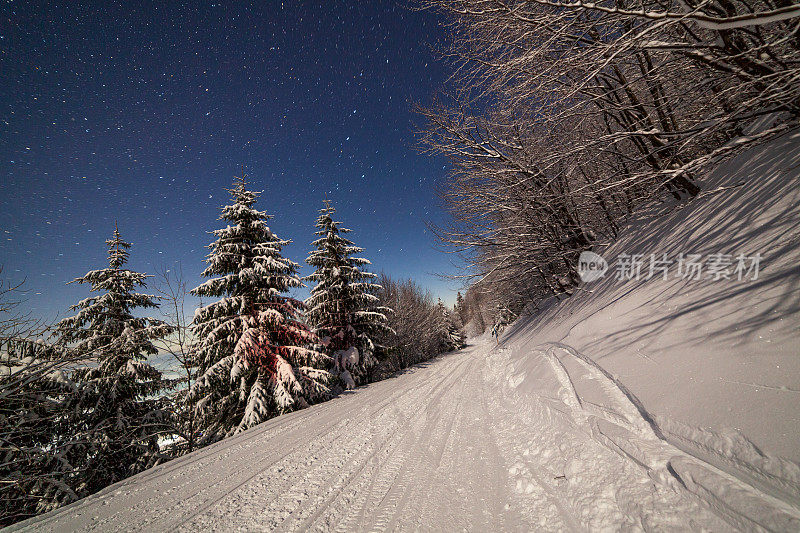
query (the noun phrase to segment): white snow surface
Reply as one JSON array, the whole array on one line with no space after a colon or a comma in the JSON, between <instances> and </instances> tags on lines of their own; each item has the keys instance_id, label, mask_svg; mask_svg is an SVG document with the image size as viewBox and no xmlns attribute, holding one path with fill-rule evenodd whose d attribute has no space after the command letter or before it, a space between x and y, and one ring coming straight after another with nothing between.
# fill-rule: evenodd
<instances>
[{"instance_id":1,"label":"white snow surface","mask_svg":"<svg viewBox=\"0 0 800 533\"><path fill-rule=\"evenodd\" d=\"M548 304L509 328L498 345L487 335L471 340L471 346L410 369L390 379L348 392L331 401L273 419L238 435L125 480L73 505L13 526L12 530L69 531L275 530L358 531L412 530L611 531L696 530L800 531L800 351L798 347L800 272L800 186L800 133L750 151L718 168L705 184L709 193L665 217L647 213L634 219L613 248L599 251L608 258L620 253L762 253L760 279L749 283L650 279L623 283L609 277L584 286L573 298Z\"/></svg>"},{"instance_id":2,"label":"white snow surface","mask_svg":"<svg viewBox=\"0 0 800 533\"><path fill-rule=\"evenodd\" d=\"M401 375L354 391L321 405L282 416L189 455L139 474L59 511L13 526L12 530L67 531L163 531L236 530L337 531L434 530L515 531L701 529L711 530L750 529L797 530L800 526L800 511L790 504L666 442L640 404L596 366L569 348L555 345L520 356L513 350L482 338L478 344L411 369Z\"/></svg>"}]
</instances>

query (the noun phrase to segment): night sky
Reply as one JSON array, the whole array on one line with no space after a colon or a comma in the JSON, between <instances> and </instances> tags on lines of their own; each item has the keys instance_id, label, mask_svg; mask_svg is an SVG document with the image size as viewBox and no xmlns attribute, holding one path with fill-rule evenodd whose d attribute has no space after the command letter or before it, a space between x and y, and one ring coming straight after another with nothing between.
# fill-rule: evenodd
<instances>
[{"instance_id":1,"label":"night sky","mask_svg":"<svg viewBox=\"0 0 800 533\"><path fill-rule=\"evenodd\" d=\"M425 228L425 220L439 222L444 217L433 189L446 173L445 161L417 153L413 131L422 124L410 107L415 102L428 103L447 78L448 68L431 49L445 37L435 14L414 12L399 2L218 2L65 2L60 5L11 0L0 5L0 258L6 282L26 280L26 308L41 316L64 315L69 305L88 295L87 287L64 283L106 263L105 243L117 220L123 237L133 243L130 268L151 273L162 266L173 269L180 265L191 287L199 283L210 230L219 227L219 208L230 199L225 191L243 164L256 189L265 191L257 207L275 216L270 225L279 237L294 240L284 254L303 265L313 239L313 224L326 192L375 270L413 279L450 302L454 294L435 273L452 271L451 258L435 249L435 239Z\"/></svg>"}]
</instances>

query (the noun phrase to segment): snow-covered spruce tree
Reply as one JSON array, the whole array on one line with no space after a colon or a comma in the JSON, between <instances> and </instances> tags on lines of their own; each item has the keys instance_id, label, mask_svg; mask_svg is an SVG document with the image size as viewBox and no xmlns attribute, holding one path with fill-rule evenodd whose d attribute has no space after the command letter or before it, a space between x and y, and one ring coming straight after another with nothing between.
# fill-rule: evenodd
<instances>
[{"instance_id":1,"label":"snow-covered spruce tree","mask_svg":"<svg viewBox=\"0 0 800 533\"><path fill-rule=\"evenodd\" d=\"M374 295L381 287L371 281L375 278L374 274L362 270L362 266L371 264L367 259L352 256L364 251L342 235L351 231L332 218L335 210L326 198L316 222L316 234L319 238L312 243L315 248L305 261L316 270L305 279L317 283L311 290L311 295L305 302L308 308L306 317L317 336L321 339L322 349L333 358L333 370L340 378L343 386L348 389L367 382L369 370L376 362L373 335L388 329L386 314L390 309L377 306L378 298Z\"/></svg>"},{"instance_id":2,"label":"snow-covered spruce tree","mask_svg":"<svg viewBox=\"0 0 800 533\"><path fill-rule=\"evenodd\" d=\"M460 327L464 326L468 320L467 317L467 309L465 301L460 291L457 293L456 302L454 307L454 311L458 322Z\"/></svg>"},{"instance_id":3,"label":"snow-covered spruce tree","mask_svg":"<svg viewBox=\"0 0 800 533\"><path fill-rule=\"evenodd\" d=\"M116 227L112 239L107 240L109 268L91 271L69 283L89 284L94 295L71 307L78 313L61 321L55 326L58 344L69 347L75 357L82 358L85 364L74 372L72 379L80 385L79 392L71 397L71 408L76 415L72 423L73 441L67 461L75 468L77 479L71 484L76 494L85 496L157 463L161 458L158 445L158 433L167 431L167 415L161 408L161 401L154 396L170 384L146 360L147 356L158 353L152 341L168 336L172 329L160 320L133 316L134 309L158 308L154 296L135 292L135 288L144 286L147 275L123 268L128 259L130 244L122 240Z\"/></svg>"},{"instance_id":4,"label":"snow-covered spruce tree","mask_svg":"<svg viewBox=\"0 0 800 533\"><path fill-rule=\"evenodd\" d=\"M451 351L458 350L466 346L464 333L460 318L458 314L455 310L451 311L439 300L437 307L437 314L442 317L440 318L444 332L444 351Z\"/></svg>"},{"instance_id":5,"label":"snow-covered spruce tree","mask_svg":"<svg viewBox=\"0 0 800 533\"><path fill-rule=\"evenodd\" d=\"M436 353L444 353L454 350L455 346L451 343L449 318L447 308L439 298L436 305L431 310L431 314L429 322L431 326Z\"/></svg>"},{"instance_id":6,"label":"snow-covered spruce tree","mask_svg":"<svg viewBox=\"0 0 800 533\"><path fill-rule=\"evenodd\" d=\"M431 327L436 353L444 353L460 349L464 346L464 336L454 319L453 315L439 298L437 303L431 310L431 317L429 321Z\"/></svg>"},{"instance_id":7,"label":"snow-covered spruce tree","mask_svg":"<svg viewBox=\"0 0 800 533\"><path fill-rule=\"evenodd\" d=\"M324 398L328 394L326 366L329 360L326 355L309 348L317 339L302 321L303 303L284 295L290 288L303 286L297 274L298 265L281 255L282 246L290 242L278 238L266 224L269 216L253 207L260 193L249 190L244 172L228 190L234 202L222 208L220 219L228 223L225 227L212 232L217 239L210 245L203 276L211 278L190 292L198 297L218 300L197 310L191 327L197 338L197 378L186 398L194 407L200 433L198 442L201 446L246 429L276 415Z\"/></svg>"}]
</instances>

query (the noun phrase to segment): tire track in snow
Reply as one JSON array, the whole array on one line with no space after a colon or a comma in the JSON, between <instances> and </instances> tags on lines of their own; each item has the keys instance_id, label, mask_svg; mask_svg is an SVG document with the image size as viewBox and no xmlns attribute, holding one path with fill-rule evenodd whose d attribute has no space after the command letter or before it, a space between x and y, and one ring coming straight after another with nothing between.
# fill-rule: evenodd
<instances>
[{"instance_id":1,"label":"tire track in snow","mask_svg":"<svg viewBox=\"0 0 800 533\"><path fill-rule=\"evenodd\" d=\"M372 442L368 440L366 448L372 452L365 457L363 462L360 462L354 465L355 471L344 471L343 475L339 477L338 489L335 489L332 494L327 495L321 502L315 502L313 506L317 509L309 517L291 526L291 530L304 530L309 528L313 522L321 517L324 513L333 511L330 507L343 490L348 482L352 482L364 469L364 468L369 461L369 457L373 456L376 450ZM390 437L384 440L377 448L378 451L385 446L386 442L396 435L403 429L407 428L414 420L414 410L411 409L414 405L410 405L399 410L407 413L402 423L391 433ZM455 374L456 367L447 377L443 379L434 387L434 393L437 388L445 388L445 382ZM397 418L395 413L397 410L390 412L384 409L383 418ZM424 398L416 397L414 403L425 402Z\"/></svg>"},{"instance_id":2,"label":"tire track in snow","mask_svg":"<svg viewBox=\"0 0 800 533\"><path fill-rule=\"evenodd\" d=\"M414 482L410 487L427 486L427 481L415 467L413 473L400 478L404 468L411 469L421 454L424 461L430 462L430 452L419 453L427 448L419 437L430 434L430 441L448 440L450 433L447 429L440 435L442 425L441 416L434 417L438 407L457 406L458 402L453 400L452 392L457 384L463 382L465 353L455 354L436 362L451 369L448 375L431 391L432 397L423 396L419 405L398 405L399 411L413 413L402 427L404 432L393 432L398 437L387 447L383 447L376 452L373 459L347 490L342 492L346 497L339 498L330 508L318 513L323 522L304 523L300 526L314 526L328 530L334 527L339 531L375 529L368 527L369 519L375 514L381 503L387 504L387 495L398 487L398 479L412 478ZM403 499L411 497L410 490L402 490L400 503L389 509L389 522L382 517L377 518L378 525L394 529L399 510L403 508ZM412 502L418 502L421 498L413 497Z\"/></svg>"},{"instance_id":3,"label":"tire track in snow","mask_svg":"<svg viewBox=\"0 0 800 533\"><path fill-rule=\"evenodd\" d=\"M521 500L531 516L538 515L539 521L535 526L531 523L531 528L542 529L546 528L552 531L582 531L583 529L575 518L578 514L570 502L559 494L540 474L542 467L531 460L529 448L522 450L514 445L518 438L513 438L521 427L515 425L509 427L508 419L498 417L499 429L496 438L504 449L504 455L510 458L511 465L506 465L514 483L513 489L517 498ZM478 387L482 392L481 397L483 409L487 412L498 413L501 407L497 401L490 407L490 400L487 396L487 386ZM578 398L566 396L564 401L577 405ZM487 352L487 357L494 351L490 348ZM504 437L505 434L512 435L511 439Z\"/></svg>"},{"instance_id":4,"label":"tire track in snow","mask_svg":"<svg viewBox=\"0 0 800 533\"><path fill-rule=\"evenodd\" d=\"M498 394L487 397L500 422L498 437L504 454L516 462L509 473L517 479L517 497L520 508L531 507L528 518L536 530L657 529L728 529L727 525L683 491L677 492L674 487L658 485L649 475L645 468L596 441L584 420L594 418L593 414L582 412L573 414L575 408L580 408L579 394L573 390L551 389L546 374L555 377L568 370L569 365L552 365L548 356L534 351L512 362L506 350L496 350L489 358L490 363L485 390L498 389ZM562 400L576 398L569 406L562 402L559 409L551 393ZM551 511L536 505L541 500L549 501L556 509ZM558 379L555 383L563 384L579 381L579 375L567 380ZM557 525L560 518L565 525Z\"/></svg>"},{"instance_id":5,"label":"tire track in snow","mask_svg":"<svg viewBox=\"0 0 800 533\"><path fill-rule=\"evenodd\" d=\"M386 454L386 461L377 462L374 469L370 474L368 481L366 477L362 478L362 487L355 487L356 492L362 492L357 506L337 531L347 531L351 529L348 524L365 524L368 512L373 512L392 485L391 480L396 479L402 461L392 462L392 457L397 457L398 450L405 441L405 434L397 440L394 450ZM449 375L450 380L460 380L463 373L455 374L464 365L455 358L463 355L454 355L449 364L456 366ZM376 481L380 478L386 484L385 489L380 491L375 488ZM382 468L389 468L390 475L383 479L380 474ZM430 410L426 405L425 409ZM394 466L389 467L390 463Z\"/></svg>"},{"instance_id":6,"label":"tire track in snow","mask_svg":"<svg viewBox=\"0 0 800 533\"><path fill-rule=\"evenodd\" d=\"M410 481L407 471L419 468L419 462L423 460L425 454L417 453L424 446L424 442L432 437L427 420L422 420L422 417L415 417L412 427L418 429L409 431L400 443L404 448L398 456L400 460L393 470L397 472L395 477L390 479L388 483L388 489L384 492L375 512L376 516L368 529L378 531L385 531L393 522L395 517L406 501L404 497L408 491L407 487ZM456 372L468 362L465 358L456 362L446 381L443 380L433 396L422 407L422 412L426 414L430 413L435 415L434 408L438 408L444 395L458 383L463 381L462 376Z\"/></svg>"},{"instance_id":7,"label":"tire track in snow","mask_svg":"<svg viewBox=\"0 0 800 533\"><path fill-rule=\"evenodd\" d=\"M249 431L120 483L82 502L28 523L31 528L70 530L300 530L331 531L421 529L523 530L664 529L726 529L718 514L740 529L794 524L768 516L749 522L739 519L743 509L715 502L720 472L713 471L660 439L657 426L612 378L563 347L550 347L551 353L526 353L530 361L542 361L536 372L549 367L550 390L542 383L543 375L515 368L506 352L484 345L443 356L394 378L371 385L324 404L273 419ZM739 490L742 485L732 478L728 487Z\"/></svg>"},{"instance_id":8,"label":"tire track in snow","mask_svg":"<svg viewBox=\"0 0 800 533\"><path fill-rule=\"evenodd\" d=\"M450 438L455 417L458 407L462 398L465 383L463 367L469 366L470 361L465 357L459 361L457 369L463 371L455 375L448 387L443 389L429 402L424 406L425 424L417 434L417 439L412 448L426 453L417 453L406 476L407 482L395 506L394 511L386 527L387 530L395 530L399 527L398 519L402 517L403 511L412 499L418 503L425 502L419 493L433 487L432 478L434 471L434 463L438 464L441 460L445 446ZM446 395L451 393L455 390L459 391L453 395L445 401ZM409 513L410 516L420 516L414 513ZM441 424L443 417L446 423Z\"/></svg>"},{"instance_id":9,"label":"tire track in snow","mask_svg":"<svg viewBox=\"0 0 800 533\"><path fill-rule=\"evenodd\" d=\"M295 451L299 452L301 461L303 456L308 454L307 446L313 444L321 455L325 449L332 449L331 443L341 435L332 429L337 426L346 432L350 424L354 424L356 420L370 420L387 407L405 396L418 394L428 386L431 381L437 382L437 373L428 371L419 383L394 390L380 401L374 404L361 405L360 413L343 421L333 412L329 418L334 421L309 435L294 435L292 440L295 442L290 451L282 455L278 461L282 461ZM281 478L280 486L269 486L269 493L260 495L260 505L270 507L279 508L274 499L265 501L265 497L272 495L283 498L285 502L290 502L289 498L294 494L296 504L302 499L300 494L291 492L304 487L298 484L294 487L297 477L306 478L305 468L299 468L299 460L289 462L289 466L300 470L297 476L286 476ZM218 502L224 499L232 492L244 485L240 482L233 490L229 491L203 507L192 516L175 525L188 525L193 518L206 512ZM256 470L245 482L250 481L264 472L262 468ZM273 466L276 461L272 461L268 463ZM286 508L281 508L281 512L286 512Z\"/></svg>"},{"instance_id":10,"label":"tire track in snow","mask_svg":"<svg viewBox=\"0 0 800 533\"><path fill-rule=\"evenodd\" d=\"M450 421L451 436L449 446L445 442L439 462L443 469L442 475L452 478L451 483L462 497L456 516L448 517L447 523L450 529L455 529L457 523L460 529L491 530L511 530L528 531L532 529L529 524L525 524L521 513L511 508L510 487L508 476L507 459L499 449L496 437L497 414L487 409L482 372L486 364L486 356L491 348L482 346L470 354L470 366L464 377L458 398L454 398L451 403L458 406L457 413ZM434 504L434 497L422 499L431 503L419 514L427 519L427 523L441 523L441 509ZM428 488L431 492L434 488L431 483Z\"/></svg>"},{"instance_id":11,"label":"tire track in snow","mask_svg":"<svg viewBox=\"0 0 800 533\"><path fill-rule=\"evenodd\" d=\"M551 362L554 373L567 391L565 395L577 397L578 407L575 417L587 424L592 438L614 451L645 468L653 481L673 486L676 482L734 527L755 531L763 529L777 531L800 530L800 506L789 504L702 459L688 453L670 443L640 401L623 385L588 357L563 344L554 343L540 352ZM581 400L581 392L574 385L575 381L568 371L575 363L595 381L615 409L599 408L594 404Z\"/></svg>"},{"instance_id":12,"label":"tire track in snow","mask_svg":"<svg viewBox=\"0 0 800 533\"><path fill-rule=\"evenodd\" d=\"M122 518L126 515L140 511L147 519L137 527L151 527L152 517L148 516L148 509L162 515L168 515L173 511L172 507L160 510L158 504L166 496L183 503L209 490L211 486L230 479L252 469L255 458L264 459L263 444L279 438L283 434L307 424L308 420L297 415L306 413L299 411L286 415L286 427L279 427L278 417L254 428L252 438L246 439L239 435L214 444L195 453L165 464L165 468L157 467L106 489L75 504L74 510L79 512L85 507L92 507L99 500L103 503L112 502L117 511L100 519L93 519L91 529L114 530L130 529L131 525L125 524ZM232 473L223 469L214 470L213 466L229 459L245 465ZM204 483L199 491L191 488L198 483L194 475L200 471L203 477L212 477L211 484ZM60 512L40 525L60 529L58 522L63 516ZM175 479L185 478L184 483L176 484ZM190 493L180 493L184 488L190 488ZM195 460L184 463L196 454ZM144 499L134 499L140 495L145 495ZM319 418L324 413L315 413ZM116 529L113 523L120 524ZM166 486L168 490L159 490ZM246 454L241 450L249 450ZM173 471L176 475L170 476Z\"/></svg>"},{"instance_id":13,"label":"tire track in snow","mask_svg":"<svg viewBox=\"0 0 800 533\"><path fill-rule=\"evenodd\" d=\"M287 518L316 490L306 483L298 484L292 483L299 478L315 480L321 475L314 471L308 472L307 465L303 465L303 458L312 455L326 456L326 461L336 463L343 450L348 450L348 445L334 447L333 443L348 433L348 429L364 421L374 421L376 414L387 412L386 408L391 404L397 403L402 405L405 400L413 405L425 401L425 393L442 386L445 381L441 375L449 369L445 364L425 373L418 384L403 383L406 386L378 402L364 407L359 415L355 415L344 423L338 423L335 429L327 427L309 437L294 439L302 443L314 445L312 449L296 447L278 460L284 467L295 471L295 475L271 476L259 469L247 479L200 509L193 516L180 520L182 526L191 527L194 518L207 512L218 502L228 498L236 491L259 476L269 478L272 483L263 488L269 491L258 493L259 503L262 507L267 503L269 509ZM280 519L276 521L274 514L267 520L277 528L284 522ZM236 498L236 507L243 509L249 508ZM267 471L274 471L277 462L273 461ZM288 457L294 450L300 455L296 458ZM336 451L332 457L328 451L332 449ZM238 517L237 520L242 520L246 522L246 518ZM369 403L366 398L361 398L365 403ZM206 523L207 519L197 521ZM266 517L269 512L261 513ZM277 478L279 484L273 484ZM226 519L218 515L217 519Z\"/></svg>"},{"instance_id":14,"label":"tire track in snow","mask_svg":"<svg viewBox=\"0 0 800 533\"><path fill-rule=\"evenodd\" d=\"M379 477L379 473L391 460L400 444L402 439L392 438L391 443L384 446L368 461L367 466L369 466L359 484L351 488L348 492L355 499L355 503L349 504L350 510L336 527L337 533L344 533L354 530L356 525L364 522L368 501L375 490L375 484ZM395 431L391 437L399 436L399 431ZM364 480L369 480L365 487Z\"/></svg>"},{"instance_id":15,"label":"tire track in snow","mask_svg":"<svg viewBox=\"0 0 800 533\"><path fill-rule=\"evenodd\" d=\"M246 483L258 474L260 467L281 460L308 442L327 433L340 422L340 404L349 398L341 398L270 420L249 431L222 441L112 486L73 505L36 520L37 529L61 530L70 528L69 524L81 520L84 529L110 531L139 529L162 530L171 529L203 512L232 491ZM388 389L388 394L370 394L380 400L374 403L355 404L361 415L369 418L400 397L423 389L437 379L437 374L430 369L417 367L405 373L404 387L379 387ZM303 433L303 437L278 448L273 453L263 452L274 443L299 432ZM132 524L125 519L132 515L141 515L143 520ZM311 426L319 429L309 435L301 429ZM87 511L94 511L99 516L88 518L81 516ZM399 379L396 377L376 385L386 385ZM190 503L199 498L200 504ZM358 392L370 392L369 388ZM165 500L173 503L165 506Z\"/></svg>"}]
</instances>

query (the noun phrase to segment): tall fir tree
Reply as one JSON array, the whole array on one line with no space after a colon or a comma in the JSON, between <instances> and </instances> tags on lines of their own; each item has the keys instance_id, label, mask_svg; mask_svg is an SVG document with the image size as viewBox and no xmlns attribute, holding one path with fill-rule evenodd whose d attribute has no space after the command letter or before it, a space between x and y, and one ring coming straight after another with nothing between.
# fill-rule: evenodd
<instances>
[{"instance_id":1,"label":"tall fir tree","mask_svg":"<svg viewBox=\"0 0 800 533\"><path fill-rule=\"evenodd\" d=\"M439 300L437 307L437 311L440 316L444 326L446 351L451 351L458 350L466 346L465 337L459 314L455 309L450 310Z\"/></svg>"},{"instance_id":2,"label":"tall fir tree","mask_svg":"<svg viewBox=\"0 0 800 533\"><path fill-rule=\"evenodd\" d=\"M326 198L316 222L316 234L319 238L312 243L315 248L305 261L316 270L305 279L315 283L310 296L305 302L308 307L307 318L314 332L321 338L324 351L333 357L334 373L338 374L345 388L351 388L366 381L370 368L376 363L373 336L388 329L386 313L392 310L377 305L378 299L375 294L381 287L371 281L375 278L374 274L362 270L363 266L371 264L367 259L352 256L364 251L342 235L351 232L332 218L335 210Z\"/></svg>"},{"instance_id":3,"label":"tall fir tree","mask_svg":"<svg viewBox=\"0 0 800 533\"><path fill-rule=\"evenodd\" d=\"M191 291L196 296L218 300L197 310L191 327L198 340L197 353L198 378L189 391L188 400L194 407L201 434L199 440L201 445L244 430L276 415L324 398L328 394L326 366L329 358L310 348L317 339L302 321L303 303L285 295L290 288L303 286L298 276L298 265L281 255L282 247L290 242L278 238L267 225L268 215L253 207L260 194L250 190L243 172L229 191L234 202L222 208L220 219L228 223L225 227L212 232L217 239L210 245L203 276L211 278Z\"/></svg>"},{"instance_id":4,"label":"tall fir tree","mask_svg":"<svg viewBox=\"0 0 800 533\"><path fill-rule=\"evenodd\" d=\"M65 458L77 472L72 489L82 497L157 463L161 458L158 445L158 435L169 430L167 416L157 395L169 384L154 367L147 363L147 357L158 352L153 342L170 334L172 329L162 321L152 318L134 316L134 310L158 308L155 296L134 292L137 287L144 287L148 275L123 268L128 259L130 244L123 241L116 227L112 239L107 240L109 268L91 271L69 283L89 284L96 295L85 299L71 307L78 314L61 320L56 327L58 344L69 347L75 357L82 358L87 364L74 372L73 380L81 386L70 398L72 440L76 443Z\"/></svg>"}]
</instances>

